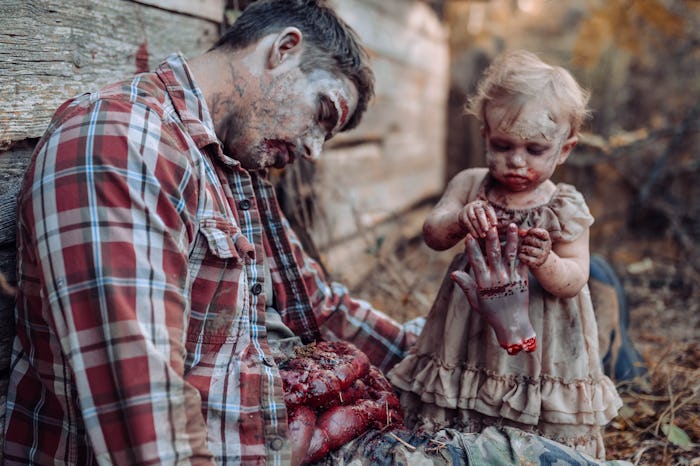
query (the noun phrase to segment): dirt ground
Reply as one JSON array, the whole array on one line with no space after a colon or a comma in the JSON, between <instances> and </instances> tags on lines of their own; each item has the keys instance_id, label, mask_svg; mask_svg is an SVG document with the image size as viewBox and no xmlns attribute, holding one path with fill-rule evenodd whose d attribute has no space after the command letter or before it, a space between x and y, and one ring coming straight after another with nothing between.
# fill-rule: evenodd
<instances>
[{"instance_id":1,"label":"dirt ground","mask_svg":"<svg viewBox=\"0 0 700 466\"><path fill-rule=\"evenodd\" d=\"M608 458L627 460L639 465L700 465L700 277L692 265L682 268L674 264L646 260L617 271L626 290L630 311L630 335L645 360L649 376L633 383L617 383L624 405L619 414L606 428L605 437ZM354 292L398 319L404 321L426 313L448 265L457 250L435 252L426 247L419 238L403 244L397 255L385 255L377 258L377 266Z\"/></svg>"}]
</instances>

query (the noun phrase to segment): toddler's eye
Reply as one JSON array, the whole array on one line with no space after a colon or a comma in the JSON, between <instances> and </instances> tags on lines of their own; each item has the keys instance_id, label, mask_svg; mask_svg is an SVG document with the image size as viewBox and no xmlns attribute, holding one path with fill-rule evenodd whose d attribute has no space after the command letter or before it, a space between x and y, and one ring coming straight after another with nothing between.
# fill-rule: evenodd
<instances>
[{"instance_id":1,"label":"toddler's eye","mask_svg":"<svg viewBox=\"0 0 700 466\"><path fill-rule=\"evenodd\" d=\"M547 151L549 147L545 147L538 145L531 145L526 147L529 154L534 155L541 155Z\"/></svg>"},{"instance_id":2,"label":"toddler's eye","mask_svg":"<svg viewBox=\"0 0 700 466\"><path fill-rule=\"evenodd\" d=\"M504 143L491 141L491 147L494 151L499 152L506 152L510 150L511 149L511 145Z\"/></svg>"}]
</instances>

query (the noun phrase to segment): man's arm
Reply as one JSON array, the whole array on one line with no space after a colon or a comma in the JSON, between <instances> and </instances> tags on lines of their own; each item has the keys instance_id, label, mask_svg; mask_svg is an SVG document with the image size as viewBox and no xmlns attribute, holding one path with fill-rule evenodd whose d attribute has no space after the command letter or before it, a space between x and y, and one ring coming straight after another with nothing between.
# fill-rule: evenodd
<instances>
[{"instance_id":1,"label":"man's arm","mask_svg":"<svg viewBox=\"0 0 700 466\"><path fill-rule=\"evenodd\" d=\"M321 266L305 252L296 234L285 219L283 223L297 262L301 268L302 277L310 296L316 322L323 337L328 340L343 340L352 343L367 354L373 364L386 372L405 356L407 350L416 342L420 328L410 325L402 324L376 309L368 302L351 297L348 288L340 283L328 281Z\"/></svg>"},{"instance_id":2,"label":"man's arm","mask_svg":"<svg viewBox=\"0 0 700 466\"><path fill-rule=\"evenodd\" d=\"M37 156L34 175L20 209L21 221L34 236L25 240L33 244L42 271L41 284L44 295L44 312L58 340L75 386L83 420L98 460L119 464L137 464L190 458L194 462L209 463L212 457L206 446L206 431L198 392L184 381L184 317L189 305L186 213L181 202L187 197L188 166L180 164L163 137L160 118L145 108L135 110L129 103L100 101L87 112L77 109L46 142Z\"/></svg>"}]
</instances>

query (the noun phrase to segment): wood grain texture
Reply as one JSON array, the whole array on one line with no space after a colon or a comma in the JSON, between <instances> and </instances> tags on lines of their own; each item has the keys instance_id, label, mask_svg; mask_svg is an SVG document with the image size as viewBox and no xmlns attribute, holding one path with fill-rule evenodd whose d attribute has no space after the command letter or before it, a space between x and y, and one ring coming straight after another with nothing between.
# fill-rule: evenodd
<instances>
[{"instance_id":1,"label":"wood grain texture","mask_svg":"<svg viewBox=\"0 0 700 466\"><path fill-rule=\"evenodd\" d=\"M146 68L152 69L160 60L171 52L180 51L187 56L193 56L207 49L218 38L218 25L210 21L178 14L128 1L74 0L0 0L0 100L4 107L0 113L0 150L9 146L11 142L41 136L56 108L66 99L85 91L92 90Z\"/></svg>"},{"instance_id":2,"label":"wood grain texture","mask_svg":"<svg viewBox=\"0 0 700 466\"><path fill-rule=\"evenodd\" d=\"M26 146L0 153L0 247L14 247L15 238L16 212L16 195L19 189L23 175L29 162L32 150L31 146ZM0 272L7 272L7 271L0 262Z\"/></svg>"},{"instance_id":3,"label":"wood grain texture","mask_svg":"<svg viewBox=\"0 0 700 466\"><path fill-rule=\"evenodd\" d=\"M339 135L329 142L316 174L316 206L326 217L325 221L315 223L312 234L332 272L338 272L350 287L360 281L375 259L363 252L365 242L351 239L368 234L388 240L400 234L394 216L407 215L410 208L438 195L444 187L447 102L449 79L449 57L446 30L433 12L424 2L401 0L333 0L333 4L348 23L355 29L368 50L376 78L376 96L361 124L354 130ZM414 222L415 234L420 231L420 222Z\"/></svg>"},{"instance_id":4,"label":"wood grain texture","mask_svg":"<svg viewBox=\"0 0 700 466\"><path fill-rule=\"evenodd\" d=\"M223 18L226 0L132 0L140 3L157 7L169 11L186 14L216 22L221 22Z\"/></svg>"}]
</instances>

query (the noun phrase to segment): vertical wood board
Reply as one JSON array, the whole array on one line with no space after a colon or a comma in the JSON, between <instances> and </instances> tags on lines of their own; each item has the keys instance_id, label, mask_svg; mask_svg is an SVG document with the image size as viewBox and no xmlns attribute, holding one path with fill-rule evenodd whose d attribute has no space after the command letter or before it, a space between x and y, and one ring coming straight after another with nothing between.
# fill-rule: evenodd
<instances>
[{"instance_id":1,"label":"vertical wood board","mask_svg":"<svg viewBox=\"0 0 700 466\"><path fill-rule=\"evenodd\" d=\"M8 146L11 142L41 136L54 111L63 101L80 93L98 88L119 79L128 77L137 72L153 69L160 60L170 53L180 51L186 55L195 55L207 49L218 38L218 25L206 20L177 14L127 1L70 0L0 0L0 79L0 101L4 104L0 115L0 149Z\"/></svg>"},{"instance_id":2,"label":"vertical wood board","mask_svg":"<svg viewBox=\"0 0 700 466\"><path fill-rule=\"evenodd\" d=\"M449 73L449 57L446 32L433 13L423 2L413 1L335 0L342 17L354 28L369 51L376 78L376 96L358 129L340 135L330 142L318 168L316 179L318 196L313 200L327 221L314 227L313 236L320 248L332 248L325 251L329 265L344 263L339 257L356 254L357 241L349 239L367 229L372 229L440 192L444 186L444 157L446 133L446 113ZM343 272L346 278L357 279L359 274ZM349 240L343 246L338 246L344 237ZM382 229L390 236L392 227ZM342 251L345 245L350 251Z\"/></svg>"}]
</instances>

